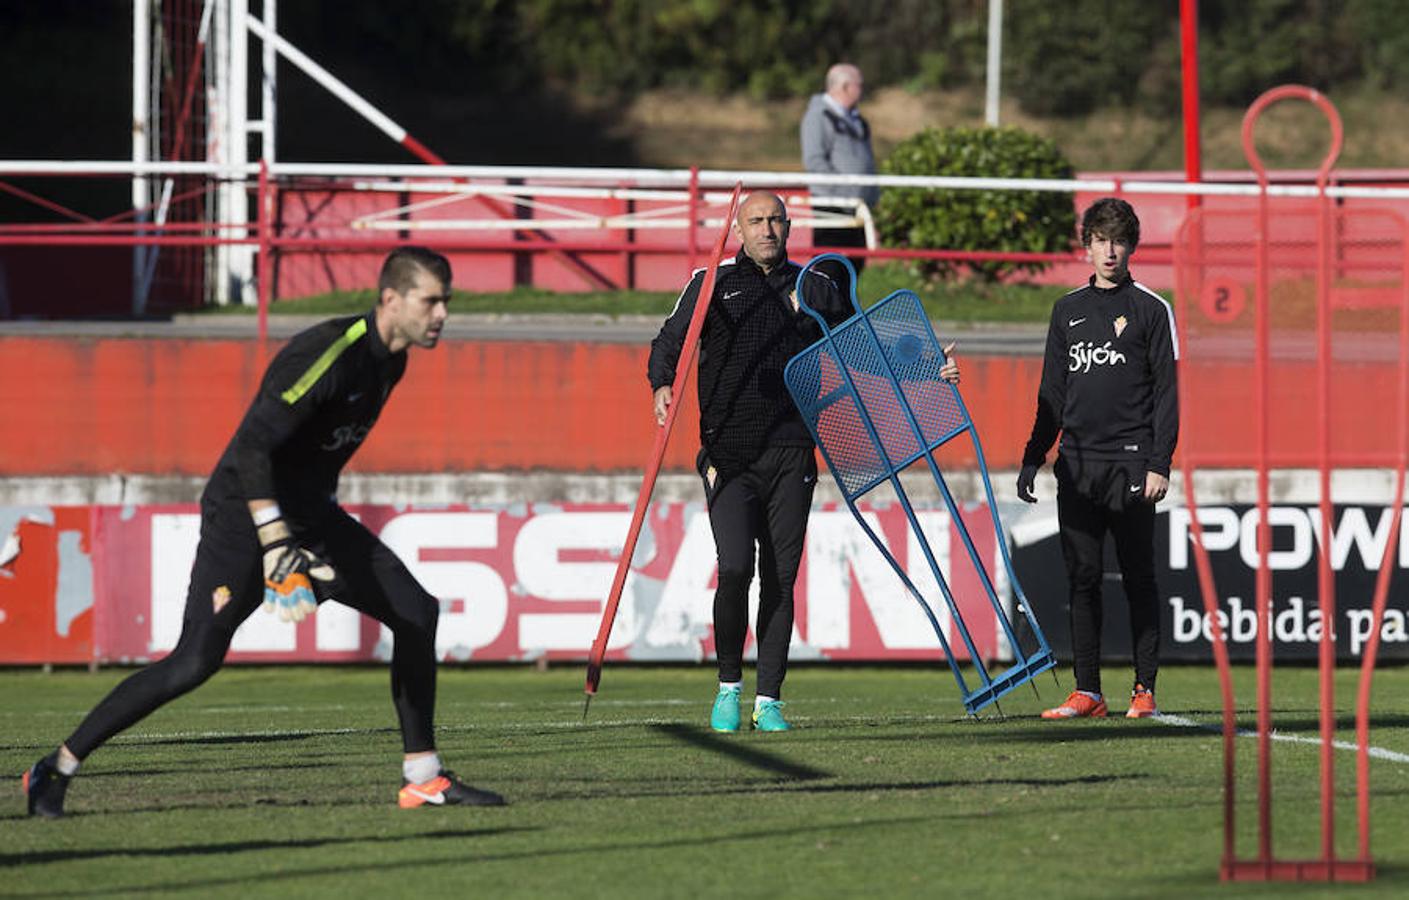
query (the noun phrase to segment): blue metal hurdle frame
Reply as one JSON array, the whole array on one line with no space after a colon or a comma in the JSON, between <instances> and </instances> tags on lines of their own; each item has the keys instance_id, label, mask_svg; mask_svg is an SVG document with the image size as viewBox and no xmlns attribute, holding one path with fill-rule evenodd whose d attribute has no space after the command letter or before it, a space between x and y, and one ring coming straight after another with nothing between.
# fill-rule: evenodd
<instances>
[{"instance_id":1,"label":"blue metal hurdle frame","mask_svg":"<svg viewBox=\"0 0 1409 900\"><path fill-rule=\"evenodd\" d=\"M921 607L936 635L959 687L965 708L971 715L1042 672L1055 667L1055 658L1014 573L979 437L956 387L936 377L946 358L917 296L911 290L897 290L864 311L857 298L855 269L839 254L824 254L811 259L797 277L796 292L800 308L820 323L824 337L788 362L783 378L855 519ZM921 457L925 460L1015 657L1014 665L994 678L979 654L898 475ZM973 442L998 545L1019 609L1030 627L1038 648L1030 654L1025 653L945 480L931 454L942 445L966 431ZM933 608L855 506L858 498L887 481L892 485L982 685L969 689ZM803 286L807 272L823 260L843 264L851 279L850 299L857 313L834 327L806 303ZM914 409L906 387L939 390L934 408ZM851 435L835 435L821 423L824 414L840 407L841 416L832 420L850 428ZM878 334L874 318L903 329L888 343ZM822 358L830 357L836 387L823 391ZM862 467L847 459L846 449L875 452ZM859 424L870 446L855 441L850 448L839 445L854 437ZM859 389L858 378L881 379L882 391L873 383ZM905 430L896 431L897 412Z\"/></svg>"}]
</instances>

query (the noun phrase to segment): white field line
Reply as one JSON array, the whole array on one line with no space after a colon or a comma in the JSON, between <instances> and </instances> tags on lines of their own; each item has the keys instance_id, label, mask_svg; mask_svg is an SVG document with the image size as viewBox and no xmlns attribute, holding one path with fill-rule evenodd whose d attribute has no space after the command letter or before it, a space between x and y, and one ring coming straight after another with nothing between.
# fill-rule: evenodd
<instances>
[{"instance_id":1,"label":"white field line","mask_svg":"<svg viewBox=\"0 0 1409 900\"><path fill-rule=\"evenodd\" d=\"M1207 725L1181 716L1162 713L1155 717L1158 721L1175 727L1196 728L1218 734L1223 734L1222 726ZM1370 757L1401 763L1409 763L1409 754L1370 745L1367 752ZM1272 740L1321 746L1322 738L1280 733L1274 730L1269 736ZM1358 744L1350 741L1334 740L1332 746L1336 749L1354 752L1358 750ZM1239 729L1235 732L1238 737L1257 737L1257 731L1249 729Z\"/></svg>"}]
</instances>

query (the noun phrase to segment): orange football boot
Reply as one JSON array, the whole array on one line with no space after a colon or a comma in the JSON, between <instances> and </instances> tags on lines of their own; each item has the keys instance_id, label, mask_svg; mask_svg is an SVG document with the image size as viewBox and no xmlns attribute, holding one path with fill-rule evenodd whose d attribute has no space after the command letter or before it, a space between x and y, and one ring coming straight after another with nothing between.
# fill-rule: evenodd
<instances>
[{"instance_id":1,"label":"orange football boot","mask_svg":"<svg viewBox=\"0 0 1409 900\"><path fill-rule=\"evenodd\" d=\"M1144 718L1158 715L1153 691L1137 683L1132 693L1131 704L1126 714L1126 718Z\"/></svg>"},{"instance_id":2,"label":"orange football boot","mask_svg":"<svg viewBox=\"0 0 1409 900\"><path fill-rule=\"evenodd\" d=\"M460 805L481 806L502 806L507 804L502 796L494 792L475 788L463 783L452 771L442 769L439 775L426 782L417 784L404 780L398 796L398 805L404 809L428 806Z\"/></svg>"},{"instance_id":3,"label":"orange football boot","mask_svg":"<svg viewBox=\"0 0 1409 900\"><path fill-rule=\"evenodd\" d=\"M1061 706L1042 711L1041 717L1045 719L1061 719L1091 717L1100 718L1106 717L1108 713L1108 708L1104 699L1094 699L1079 691L1073 691Z\"/></svg>"}]
</instances>

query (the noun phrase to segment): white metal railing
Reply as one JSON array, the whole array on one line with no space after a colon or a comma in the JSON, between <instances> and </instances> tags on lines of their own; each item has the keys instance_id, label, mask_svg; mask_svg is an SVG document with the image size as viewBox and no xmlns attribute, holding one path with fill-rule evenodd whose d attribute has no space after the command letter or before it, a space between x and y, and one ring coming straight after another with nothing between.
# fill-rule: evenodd
<instances>
[{"instance_id":1,"label":"white metal railing","mask_svg":"<svg viewBox=\"0 0 1409 900\"><path fill-rule=\"evenodd\" d=\"M729 187L740 181L747 187L800 188L835 186L867 186L959 190L1012 190L1138 194L1229 196L1257 196L1261 189L1254 183L1204 182L1102 178L1042 179L930 176L818 174L792 171L526 166L298 163L277 162L268 166L271 178L390 179L429 179L443 187L449 179L534 179L581 183L630 183L640 187L668 187L672 186ZM201 175L230 179L253 179L259 172L258 163L232 166L200 162L147 162L79 160L0 160L0 177L44 175ZM1350 185L1329 185L1326 194L1334 198L1409 199L1409 188ZM1267 188L1270 196L1315 197L1318 189L1312 184L1273 183Z\"/></svg>"},{"instance_id":2,"label":"white metal railing","mask_svg":"<svg viewBox=\"0 0 1409 900\"><path fill-rule=\"evenodd\" d=\"M533 211L532 227L549 230L678 230L688 228L698 209L692 206L690 192L661 189L582 188L573 186L477 184L446 182L355 181L353 190L402 193L429 193L437 196L361 216L348 222L353 229L396 231L522 231L527 220L498 215L464 218L407 219L407 215L445 208L481 197L501 199L514 207ZM874 222L868 207L858 198L808 195L788 197L786 203L811 207L810 214L790 217L794 225L813 228L864 228L870 249L877 246ZM650 201L670 204L644 210L605 215L550 202L542 198ZM701 192L697 199L704 205L724 205L731 196L722 192ZM717 228L723 225L723 218L698 217L699 226ZM852 209L851 215L825 208Z\"/></svg>"}]
</instances>

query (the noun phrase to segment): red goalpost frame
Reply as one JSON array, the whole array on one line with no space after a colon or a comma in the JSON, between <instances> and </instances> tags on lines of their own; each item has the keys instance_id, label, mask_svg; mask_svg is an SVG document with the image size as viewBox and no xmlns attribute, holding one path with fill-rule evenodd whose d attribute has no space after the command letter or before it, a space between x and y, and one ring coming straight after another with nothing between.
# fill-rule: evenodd
<instances>
[{"instance_id":1,"label":"red goalpost frame","mask_svg":"<svg viewBox=\"0 0 1409 900\"><path fill-rule=\"evenodd\" d=\"M1317 170L1315 203L1316 343L1315 400L1310 404L1316 429L1314 455L1318 471L1320 535L1330 536L1332 523L1331 470L1332 267L1335 242L1328 186L1332 167L1341 149L1343 132L1337 110L1323 94L1305 86L1285 85L1265 92L1249 107L1242 124L1242 144L1259 185L1255 219L1252 391L1251 417L1256 445L1249 462L1256 472L1257 566L1255 585L1256 633L1257 851L1253 858L1238 857L1235 830L1235 745L1237 722L1225 628L1218 621L1219 599L1197 509L1193 480L1196 450L1180 451L1199 584L1208 616L1223 702L1224 765L1224 840L1220 875L1224 881L1369 881L1376 875L1369 847L1368 727L1370 691L1401 522L1406 468L1409 463L1409 261L1401 263L1396 462L1390 529L1373 596L1370 631L1361 662L1361 676L1356 701L1358 854L1353 858L1337 857L1335 835L1335 646L1336 598L1327 537L1323 539L1317 553L1317 591L1323 627L1318 647L1320 776L1320 854L1314 859L1278 859L1273 848L1272 809L1272 575L1269 562L1270 544L1271 287L1269 176L1253 140L1258 117L1272 104L1290 98L1314 104L1325 116L1331 129L1331 147ZM1196 256L1201 260L1204 236L1200 228L1186 229L1187 239L1197 244ZM1181 390L1181 406L1190 411L1196 400ZM1401 235L1409 235L1409 228L1400 220Z\"/></svg>"}]
</instances>

